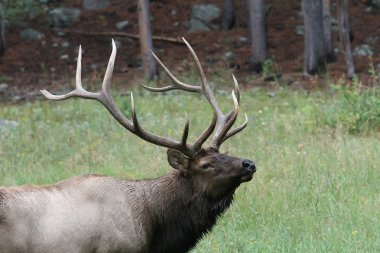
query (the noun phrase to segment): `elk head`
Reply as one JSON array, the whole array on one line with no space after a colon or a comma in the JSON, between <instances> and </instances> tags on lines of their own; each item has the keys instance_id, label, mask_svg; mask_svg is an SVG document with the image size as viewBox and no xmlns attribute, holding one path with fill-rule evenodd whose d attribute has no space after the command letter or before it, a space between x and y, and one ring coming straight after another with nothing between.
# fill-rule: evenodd
<instances>
[{"instance_id":1,"label":"elk head","mask_svg":"<svg viewBox=\"0 0 380 253\"><path fill-rule=\"evenodd\" d=\"M178 151L171 149L168 150L168 161L173 168L179 170L184 177L191 177L196 184L196 188L203 192L210 198L217 199L222 197L229 193L233 193L237 186L244 182L251 180L254 172L256 170L254 162L247 159L243 159L220 153L216 150L212 148L207 148L202 150L193 157L188 157Z\"/></svg>"},{"instance_id":2,"label":"elk head","mask_svg":"<svg viewBox=\"0 0 380 253\"><path fill-rule=\"evenodd\" d=\"M245 115L245 122L237 128L231 129L238 116L240 96L238 84L234 76L232 76L236 88L232 91L232 97L234 106L232 111L227 114L223 114L209 86L199 60L189 43L183 37L183 40L187 46L197 67L201 80L201 85L193 85L184 83L178 80L159 59L152 51L154 58L171 80L172 84L168 86L160 88L153 88L140 84L147 90L153 92L163 92L177 89L192 92L202 93L213 109L213 118L211 122L198 139L192 144L187 143L189 127L189 120L187 119L181 140L177 141L169 138L159 136L147 131L140 126L136 113L133 96L131 92L132 116L132 120L128 119L117 107L116 104L110 94L110 83L116 55L116 46L112 39L112 51L103 82L102 88L100 92L89 92L83 89L81 82L81 46L79 48L76 77L76 89L64 95L53 95L45 90L40 91L47 98L53 100L64 100L73 97L80 97L99 101L121 125L131 132L144 140L154 144L168 148L168 162L175 169L179 171L181 176L193 179L198 189L203 190L210 198L218 198L232 191L233 192L240 183L251 180L256 168L254 162L249 160L235 157L225 154L219 153L219 147L226 140L241 131L247 126L248 120L247 115ZM210 136L215 132L212 138L210 147L206 148L201 147Z\"/></svg>"}]
</instances>

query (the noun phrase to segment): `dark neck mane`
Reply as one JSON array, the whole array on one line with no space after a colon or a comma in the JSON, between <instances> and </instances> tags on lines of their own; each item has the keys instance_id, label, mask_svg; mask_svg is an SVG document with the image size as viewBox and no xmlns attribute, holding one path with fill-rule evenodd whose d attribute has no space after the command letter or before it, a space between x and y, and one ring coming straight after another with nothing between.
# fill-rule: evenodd
<instances>
[{"instance_id":1,"label":"dark neck mane","mask_svg":"<svg viewBox=\"0 0 380 253\"><path fill-rule=\"evenodd\" d=\"M172 173L159 179L160 187L155 188L158 189L151 194L156 200L161 199L160 203L153 201L154 207L150 208L151 226L151 239L148 252L157 253L163 252L167 253L176 252L187 252L195 246L202 236L209 232L215 224L218 217L221 216L231 203L233 199L234 189L228 194L218 199L213 199L207 198L204 193L200 193L194 186L191 180L183 178L177 173Z\"/></svg>"}]
</instances>

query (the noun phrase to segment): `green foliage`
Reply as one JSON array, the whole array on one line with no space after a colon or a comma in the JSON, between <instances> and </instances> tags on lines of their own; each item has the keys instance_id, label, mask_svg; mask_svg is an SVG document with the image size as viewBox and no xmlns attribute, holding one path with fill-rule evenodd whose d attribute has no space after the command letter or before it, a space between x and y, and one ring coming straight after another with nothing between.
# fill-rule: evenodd
<instances>
[{"instance_id":1,"label":"green foliage","mask_svg":"<svg viewBox=\"0 0 380 253\"><path fill-rule=\"evenodd\" d=\"M339 127L351 133L355 133L366 132L375 129L375 130L380 129L380 92L379 88L373 87L363 87L357 77L353 80L352 86L336 85L332 87L335 93L335 98L332 104L328 106L326 111L327 123L332 127Z\"/></svg>"},{"instance_id":2,"label":"green foliage","mask_svg":"<svg viewBox=\"0 0 380 253\"><path fill-rule=\"evenodd\" d=\"M380 72L376 70L372 57L369 57L369 66L368 73L370 76L372 81L372 85L375 86L380 87Z\"/></svg>"},{"instance_id":3,"label":"green foliage","mask_svg":"<svg viewBox=\"0 0 380 253\"><path fill-rule=\"evenodd\" d=\"M264 61L262 65L262 73L264 78L271 76L271 75L273 72L273 65L274 65L272 60L270 59L268 59Z\"/></svg>"},{"instance_id":4,"label":"green foliage","mask_svg":"<svg viewBox=\"0 0 380 253\"><path fill-rule=\"evenodd\" d=\"M36 14L40 12L40 5L38 1L36 0L3 0L1 5L0 3L0 8L3 8L4 10L5 17L11 22L23 20L29 17L33 14Z\"/></svg>"},{"instance_id":5,"label":"green foliage","mask_svg":"<svg viewBox=\"0 0 380 253\"><path fill-rule=\"evenodd\" d=\"M274 75L278 74L275 63L270 59L268 59L263 62L263 77L266 78L272 76L276 76Z\"/></svg>"}]
</instances>

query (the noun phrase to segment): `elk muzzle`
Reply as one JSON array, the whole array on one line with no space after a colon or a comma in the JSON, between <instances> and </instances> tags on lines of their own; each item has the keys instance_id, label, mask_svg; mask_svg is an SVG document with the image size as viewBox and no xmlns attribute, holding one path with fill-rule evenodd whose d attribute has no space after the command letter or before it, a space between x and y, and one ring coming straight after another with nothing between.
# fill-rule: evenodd
<instances>
[{"instance_id":1,"label":"elk muzzle","mask_svg":"<svg viewBox=\"0 0 380 253\"><path fill-rule=\"evenodd\" d=\"M250 160L246 159L245 158L242 162L242 166L244 170L245 171L241 174L240 181L242 182L246 182L251 180L253 176L253 175L256 171L256 166L254 162Z\"/></svg>"}]
</instances>

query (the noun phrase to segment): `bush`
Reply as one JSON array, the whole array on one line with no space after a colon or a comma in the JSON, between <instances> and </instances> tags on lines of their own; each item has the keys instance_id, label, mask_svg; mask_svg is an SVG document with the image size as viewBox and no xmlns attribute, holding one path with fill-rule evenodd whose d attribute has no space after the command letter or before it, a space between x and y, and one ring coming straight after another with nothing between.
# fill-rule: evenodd
<instances>
[{"instance_id":1,"label":"bush","mask_svg":"<svg viewBox=\"0 0 380 253\"><path fill-rule=\"evenodd\" d=\"M350 86L338 85L334 85L333 89L335 96L332 104L325 108L326 118L327 124L332 127L338 127L351 133L357 133L380 129L380 89L375 87L366 87L362 86L358 79L354 78L353 84Z\"/></svg>"}]
</instances>

